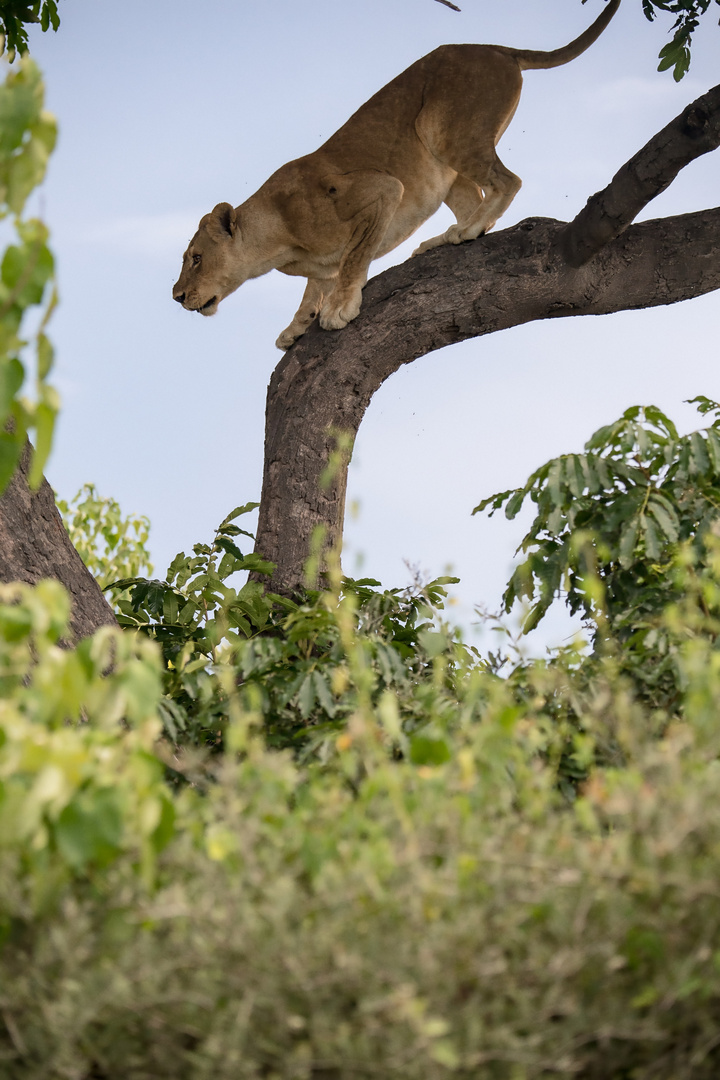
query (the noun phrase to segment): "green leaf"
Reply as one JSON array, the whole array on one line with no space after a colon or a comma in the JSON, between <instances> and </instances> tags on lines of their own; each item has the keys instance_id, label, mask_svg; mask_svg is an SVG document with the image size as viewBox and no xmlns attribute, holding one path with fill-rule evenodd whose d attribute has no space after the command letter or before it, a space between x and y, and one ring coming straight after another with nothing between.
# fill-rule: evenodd
<instances>
[{"instance_id":1,"label":"green leaf","mask_svg":"<svg viewBox=\"0 0 720 1080\"><path fill-rule=\"evenodd\" d=\"M160 817L157 825L150 838L156 852L159 853L165 848L173 837L175 832L175 824L176 814L174 802L168 794L161 793L161 806Z\"/></svg>"},{"instance_id":2,"label":"green leaf","mask_svg":"<svg viewBox=\"0 0 720 1080\"><path fill-rule=\"evenodd\" d=\"M546 487L552 501L555 506L563 506L565 501L562 489L562 458L553 460L550 466L547 477Z\"/></svg>"},{"instance_id":3,"label":"green leaf","mask_svg":"<svg viewBox=\"0 0 720 1080\"><path fill-rule=\"evenodd\" d=\"M118 851L122 834L123 822L119 796L111 787L79 794L64 808L57 821L55 832L58 849L69 864L77 869L81 869L90 862L106 862Z\"/></svg>"},{"instance_id":4,"label":"green leaf","mask_svg":"<svg viewBox=\"0 0 720 1080\"><path fill-rule=\"evenodd\" d=\"M707 473L709 466L708 457L705 440L700 432L696 431L690 435L689 439L691 451L690 457L691 469L694 473L703 474Z\"/></svg>"},{"instance_id":5,"label":"green leaf","mask_svg":"<svg viewBox=\"0 0 720 1080\"><path fill-rule=\"evenodd\" d=\"M0 492L4 491L11 479L19 462L23 446L17 437L17 431L14 435L4 431L0 431Z\"/></svg>"},{"instance_id":6,"label":"green leaf","mask_svg":"<svg viewBox=\"0 0 720 1080\"><path fill-rule=\"evenodd\" d=\"M564 473L567 484L572 494L577 498L582 495L585 487L585 476L578 455L569 455L564 461Z\"/></svg>"},{"instance_id":7,"label":"green leaf","mask_svg":"<svg viewBox=\"0 0 720 1080\"><path fill-rule=\"evenodd\" d=\"M52 344L44 333L40 333L37 339L37 355L38 377L41 381L46 379L52 367L54 358L54 350Z\"/></svg>"},{"instance_id":8,"label":"green leaf","mask_svg":"<svg viewBox=\"0 0 720 1080\"><path fill-rule=\"evenodd\" d=\"M245 504L237 507L226 516L219 528L221 530L228 524L240 516L253 511L258 508L260 504L257 502L249 502Z\"/></svg>"},{"instance_id":9,"label":"green leaf","mask_svg":"<svg viewBox=\"0 0 720 1080\"><path fill-rule=\"evenodd\" d=\"M707 444L707 451L715 479L720 473L720 434L715 427L709 427L705 432Z\"/></svg>"},{"instance_id":10,"label":"green leaf","mask_svg":"<svg viewBox=\"0 0 720 1080\"><path fill-rule=\"evenodd\" d=\"M336 704L331 692L327 681L324 675L316 669L313 673L313 679L315 691L319 702L323 709L329 717L334 717L336 712Z\"/></svg>"},{"instance_id":11,"label":"green leaf","mask_svg":"<svg viewBox=\"0 0 720 1080\"><path fill-rule=\"evenodd\" d=\"M0 362L0 427L4 427L5 422L10 414L13 403L24 382L25 372L22 364L17 357L8 357Z\"/></svg>"},{"instance_id":12,"label":"green leaf","mask_svg":"<svg viewBox=\"0 0 720 1080\"><path fill-rule=\"evenodd\" d=\"M179 598L177 594L169 590L164 593L162 600L162 610L165 621L172 623L177 622L179 611Z\"/></svg>"},{"instance_id":13,"label":"green leaf","mask_svg":"<svg viewBox=\"0 0 720 1080\"><path fill-rule=\"evenodd\" d=\"M505 515L508 520L514 519L521 508L525 497L526 492L523 489L515 490L507 503L505 509Z\"/></svg>"},{"instance_id":14,"label":"green leaf","mask_svg":"<svg viewBox=\"0 0 720 1080\"><path fill-rule=\"evenodd\" d=\"M661 502L660 498L656 497L651 497L648 504L648 510L653 516L661 532L667 541L672 542L676 542L678 538L679 534L680 523L674 510L670 504L665 500Z\"/></svg>"},{"instance_id":15,"label":"green leaf","mask_svg":"<svg viewBox=\"0 0 720 1080\"><path fill-rule=\"evenodd\" d=\"M243 554L233 541L232 542L228 537L221 535L217 535L215 542L217 547L234 556L237 560L241 560L244 558Z\"/></svg>"},{"instance_id":16,"label":"green leaf","mask_svg":"<svg viewBox=\"0 0 720 1080\"><path fill-rule=\"evenodd\" d=\"M487 507L491 507L489 517L491 517L504 504L509 497L515 493L516 489L511 489L503 492L497 493L482 500L472 511L472 515L484 511Z\"/></svg>"},{"instance_id":17,"label":"green leaf","mask_svg":"<svg viewBox=\"0 0 720 1080\"><path fill-rule=\"evenodd\" d=\"M41 402L35 409L35 444L30 471L28 477L28 485L33 490L38 489L42 481L44 468L50 453L57 410Z\"/></svg>"},{"instance_id":18,"label":"green leaf","mask_svg":"<svg viewBox=\"0 0 720 1080\"><path fill-rule=\"evenodd\" d=\"M273 574L276 568L276 564L264 559L261 555L254 553L250 553L242 558L241 565L237 568L270 576Z\"/></svg>"},{"instance_id":19,"label":"green leaf","mask_svg":"<svg viewBox=\"0 0 720 1080\"><path fill-rule=\"evenodd\" d=\"M438 656L448 648L448 635L443 632L438 632L430 630L423 630L418 633L418 640L422 647L430 658L432 659Z\"/></svg>"},{"instance_id":20,"label":"green leaf","mask_svg":"<svg viewBox=\"0 0 720 1080\"><path fill-rule=\"evenodd\" d=\"M422 734L412 735L409 741L410 752L409 756L412 763L419 766L426 765L439 766L449 761L452 755L448 744L444 738L434 738Z\"/></svg>"},{"instance_id":21,"label":"green leaf","mask_svg":"<svg viewBox=\"0 0 720 1080\"><path fill-rule=\"evenodd\" d=\"M217 530L220 535L231 536L243 535L255 540L255 534L231 524L227 525L221 526Z\"/></svg>"},{"instance_id":22,"label":"green leaf","mask_svg":"<svg viewBox=\"0 0 720 1080\"><path fill-rule=\"evenodd\" d=\"M310 715L313 709L315 702L315 686L313 678L313 672L308 672L303 680L298 696L298 704L302 718L307 719Z\"/></svg>"},{"instance_id":23,"label":"green leaf","mask_svg":"<svg viewBox=\"0 0 720 1080\"><path fill-rule=\"evenodd\" d=\"M653 520L646 516L642 523L644 535L646 553L649 558L656 561L661 557L662 549L662 544L659 532L657 527Z\"/></svg>"}]
</instances>

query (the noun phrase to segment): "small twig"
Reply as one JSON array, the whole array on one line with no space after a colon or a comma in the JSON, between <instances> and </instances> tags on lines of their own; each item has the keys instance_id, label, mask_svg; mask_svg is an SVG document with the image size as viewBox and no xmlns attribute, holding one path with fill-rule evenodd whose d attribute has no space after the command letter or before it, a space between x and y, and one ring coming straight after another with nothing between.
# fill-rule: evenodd
<instances>
[{"instance_id":1,"label":"small twig","mask_svg":"<svg viewBox=\"0 0 720 1080\"><path fill-rule=\"evenodd\" d=\"M454 11L459 12L462 10L449 0L437 0L437 2L441 3Z\"/></svg>"}]
</instances>

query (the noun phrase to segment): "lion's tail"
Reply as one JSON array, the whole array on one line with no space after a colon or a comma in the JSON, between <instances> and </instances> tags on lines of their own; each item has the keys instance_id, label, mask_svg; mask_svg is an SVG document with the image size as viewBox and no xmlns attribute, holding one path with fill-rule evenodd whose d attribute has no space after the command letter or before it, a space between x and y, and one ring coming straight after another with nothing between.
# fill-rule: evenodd
<instances>
[{"instance_id":1,"label":"lion's tail","mask_svg":"<svg viewBox=\"0 0 720 1080\"><path fill-rule=\"evenodd\" d=\"M606 8L589 28L576 39L564 47L550 52L523 50L505 47L494 47L498 50L514 57L522 70L551 68L569 63L589 48L605 29L619 8L621 0L610 0Z\"/></svg>"}]
</instances>

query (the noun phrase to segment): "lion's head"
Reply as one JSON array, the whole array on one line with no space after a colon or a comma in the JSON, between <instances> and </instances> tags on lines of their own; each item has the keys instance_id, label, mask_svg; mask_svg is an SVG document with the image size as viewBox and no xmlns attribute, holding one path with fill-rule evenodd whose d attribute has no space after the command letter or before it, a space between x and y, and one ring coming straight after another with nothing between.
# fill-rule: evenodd
<instances>
[{"instance_id":1,"label":"lion's head","mask_svg":"<svg viewBox=\"0 0 720 1080\"><path fill-rule=\"evenodd\" d=\"M197 231L184 253L181 274L173 289L173 298L187 310L196 311L204 315L211 315L215 313L221 300L239 287L248 275L238 274L236 243L239 225L235 209L228 203L221 203L201 219Z\"/></svg>"}]
</instances>

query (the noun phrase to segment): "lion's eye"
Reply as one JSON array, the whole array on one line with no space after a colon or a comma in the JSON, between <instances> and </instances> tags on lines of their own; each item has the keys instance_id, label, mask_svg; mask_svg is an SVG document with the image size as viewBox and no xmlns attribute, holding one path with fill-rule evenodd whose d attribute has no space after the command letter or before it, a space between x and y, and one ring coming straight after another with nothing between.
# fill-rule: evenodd
<instances>
[{"instance_id":1,"label":"lion's eye","mask_svg":"<svg viewBox=\"0 0 720 1080\"><path fill-rule=\"evenodd\" d=\"M192 264L196 266L200 264L201 260L201 255L199 254L194 254L192 257Z\"/></svg>"}]
</instances>

